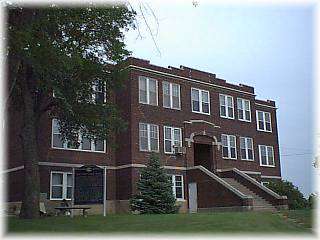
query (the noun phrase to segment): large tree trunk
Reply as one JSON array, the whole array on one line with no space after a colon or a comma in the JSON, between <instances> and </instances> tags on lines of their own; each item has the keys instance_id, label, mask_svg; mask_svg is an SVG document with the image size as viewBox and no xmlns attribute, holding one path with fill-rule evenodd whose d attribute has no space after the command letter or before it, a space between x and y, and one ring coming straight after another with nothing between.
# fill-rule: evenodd
<instances>
[{"instance_id":1,"label":"large tree trunk","mask_svg":"<svg viewBox=\"0 0 320 240\"><path fill-rule=\"evenodd\" d=\"M40 185L38 163L38 155L37 132L38 121L34 106L35 106L35 101L34 82L32 78L32 71L31 67L26 66L22 67L25 69L24 74L25 78L21 78L20 84L22 92L23 108L23 119L24 124L22 128L22 143L24 163L24 194L21 208L20 217L29 219L34 218L38 218L40 212L39 205L40 189Z\"/></svg>"}]
</instances>

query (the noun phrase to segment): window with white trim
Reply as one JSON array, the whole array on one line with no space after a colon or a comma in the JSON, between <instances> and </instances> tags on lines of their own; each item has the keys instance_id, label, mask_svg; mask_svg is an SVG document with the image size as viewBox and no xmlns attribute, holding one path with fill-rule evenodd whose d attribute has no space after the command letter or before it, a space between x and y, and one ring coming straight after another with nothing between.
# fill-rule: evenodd
<instances>
[{"instance_id":1,"label":"window with white trim","mask_svg":"<svg viewBox=\"0 0 320 240\"><path fill-rule=\"evenodd\" d=\"M240 151L241 159L244 160L252 160L254 159L253 148L253 139L248 137L240 137Z\"/></svg>"},{"instance_id":2,"label":"window with white trim","mask_svg":"<svg viewBox=\"0 0 320 240\"><path fill-rule=\"evenodd\" d=\"M225 158L231 159L235 159L237 158L236 147L236 137L233 135L229 135L223 134L221 135L222 149L222 157Z\"/></svg>"},{"instance_id":3,"label":"window with white trim","mask_svg":"<svg viewBox=\"0 0 320 240\"><path fill-rule=\"evenodd\" d=\"M178 84L166 82L162 82L163 90L163 107L180 110L181 109L180 96L180 85Z\"/></svg>"},{"instance_id":4,"label":"window with white trim","mask_svg":"<svg viewBox=\"0 0 320 240\"><path fill-rule=\"evenodd\" d=\"M183 180L183 176L181 175L171 175L172 183L173 195L174 195L176 199L180 200L184 199L184 191Z\"/></svg>"},{"instance_id":5,"label":"window with white trim","mask_svg":"<svg viewBox=\"0 0 320 240\"><path fill-rule=\"evenodd\" d=\"M251 114L250 101L245 99L239 98L237 98L237 104L238 116L238 120L243 121L251 122Z\"/></svg>"},{"instance_id":6,"label":"window with white trim","mask_svg":"<svg viewBox=\"0 0 320 240\"><path fill-rule=\"evenodd\" d=\"M158 152L159 150L159 132L158 125L152 124L143 123L139 123L139 141L140 151L149 151Z\"/></svg>"},{"instance_id":7,"label":"window with white trim","mask_svg":"<svg viewBox=\"0 0 320 240\"><path fill-rule=\"evenodd\" d=\"M219 93L220 111L220 116L224 118L234 119L234 108L233 97L228 95L220 94Z\"/></svg>"},{"instance_id":8,"label":"window with white trim","mask_svg":"<svg viewBox=\"0 0 320 240\"><path fill-rule=\"evenodd\" d=\"M52 148L71 150L83 151L100 152L105 152L106 145L106 141L105 140L93 139L88 138L85 134L79 133L78 134L78 139L79 145L78 147L73 145L72 143L67 141L63 141L62 136L59 129L59 123L57 119L52 119Z\"/></svg>"},{"instance_id":9,"label":"window with white trim","mask_svg":"<svg viewBox=\"0 0 320 240\"><path fill-rule=\"evenodd\" d=\"M164 126L164 152L170 154L174 153L174 146L182 146L182 132L181 128L170 127L168 126Z\"/></svg>"},{"instance_id":10,"label":"window with white trim","mask_svg":"<svg viewBox=\"0 0 320 240\"><path fill-rule=\"evenodd\" d=\"M144 104L155 105L153 106L158 106L158 84L157 80L149 78L142 76L140 76L139 79L139 102Z\"/></svg>"},{"instance_id":11,"label":"window with white trim","mask_svg":"<svg viewBox=\"0 0 320 240\"><path fill-rule=\"evenodd\" d=\"M261 184L267 187L269 183L268 181L265 181L261 182Z\"/></svg>"},{"instance_id":12,"label":"window with white trim","mask_svg":"<svg viewBox=\"0 0 320 240\"><path fill-rule=\"evenodd\" d=\"M106 91L105 84L103 82L99 81L95 81L92 87L93 91L93 93L92 97L95 103L100 104L102 104L106 102Z\"/></svg>"},{"instance_id":13,"label":"window with white trim","mask_svg":"<svg viewBox=\"0 0 320 240\"><path fill-rule=\"evenodd\" d=\"M259 144L259 149L260 165L263 166L269 166L273 167L275 166L274 157L274 151L272 146L260 145Z\"/></svg>"},{"instance_id":14,"label":"window with white trim","mask_svg":"<svg viewBox=\"0 0 320 240\"><path fill-rule=\"evenodd\" d=\"M72 177L72 173L64 172L57 172L53 171L51 172L50 189L50 199L53 200L61 200L65 199L67 200L71 200L72 194L72 185L73 187L72 181L73 183Z\"/></svg>"},{"instance_id":15,"label":"window with white trim","mask_svg":"<svg viewBox=\"0 0 320 240\"><path fill-rule=\"evenodd\" d=\"M210 115L210 100L209 91L197 89L195 88L191 88L191 94L192 108L192 112L200 113Z\"/></svg>"},{"instance_id":16,"label":"window with white trim","mask_svg":"<svg viewBox=\"0 0 320 240\"><path fill-rule=\"evenodd\" d=\"M272 132L271 123L271 114L269 112L265 112L257 110L256 112L257 118L257 128L259 131Z\"/></svg>"}]
</instances>

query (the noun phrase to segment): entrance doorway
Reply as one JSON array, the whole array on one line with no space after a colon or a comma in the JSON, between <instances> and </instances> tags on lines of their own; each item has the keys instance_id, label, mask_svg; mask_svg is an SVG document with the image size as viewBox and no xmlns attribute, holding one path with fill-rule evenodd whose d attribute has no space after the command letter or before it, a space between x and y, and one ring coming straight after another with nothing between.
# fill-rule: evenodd
<instances>
[{"instance_id":1,"label":"entrance doorway","mask_svg":"<svg viewBox=\"0 0 320 240\"><path fill-rule=\"evenodd\" d=\"M206 168L210 171L213 171L214 169L212 146L213 145L205 144L201 144L195 143L194 146L194 166L201 165Z\"/></svg>"}]
</instances>

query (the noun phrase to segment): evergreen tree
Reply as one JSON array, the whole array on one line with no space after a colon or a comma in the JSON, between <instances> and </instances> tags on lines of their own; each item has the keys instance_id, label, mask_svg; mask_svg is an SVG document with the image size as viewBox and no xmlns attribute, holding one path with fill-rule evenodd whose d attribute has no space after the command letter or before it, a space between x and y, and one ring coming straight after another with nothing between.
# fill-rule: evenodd
<instances>
[{"instance_id":1,"label":"evergreen tree","mask_svg":"<svg viewBox=\"0 0 320 240\"><path fill-rule=\"evenodd\" d=\"M170 178L166 173L164 169L160 165L160 161L158 155L152 154L149 161L147 167L142 170L140 179L137 184L137 188L139 193L132 198L130 202L130 206L132 211L138 211L142 214L161 213L173 213L177 212L177 208L175 204L175 198L172 191L172 182Z\"/></svg>"}]
</instances>

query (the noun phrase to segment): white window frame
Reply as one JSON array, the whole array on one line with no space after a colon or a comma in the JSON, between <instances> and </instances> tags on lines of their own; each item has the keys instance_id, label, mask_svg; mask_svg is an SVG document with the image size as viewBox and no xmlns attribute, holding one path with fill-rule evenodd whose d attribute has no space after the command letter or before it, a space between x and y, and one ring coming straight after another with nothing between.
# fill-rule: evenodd
<instances>
[{"instance_id":1,"label":"white window frame","mask_svg":"<svg viewBox=\"0 0 320 240\"><path fill-rule=\"evenodd\" d=\"M240 149L239 147L240 151L240 159L246 161L254 161L254 149L253 144L254 146L253 139L254 138L246 137L240 137L239 142L240 146L239 144ZM242 158L241 149L242 151L241 144L241 139L245 139L245 144L246 158ZM248 139L251 139L251 143L252 147L251 145L252 155L252 159L249 159L248 156L249 156L248 151L249 153L248 149L249 151L248 144Z\"/></svg>"},{"instance_id":2,"label":"white window frame","mask_svg":"<svg viewBox=\"0 0 320 240\"><path fill-rule=\"evenodd\" d=\"M52 171L50 173L50 200L61 200L65 199L67 200L71 200L71 198L67 198L67 186L68 188L67 181L67 176L70 175L73 177L72 174L72 172L53 171ZM62 174L62 198L53 198L52 195L52 187L56 185L51 184L54 182L52 180L53 174ZM72 185L71 187L73 187Z\"/></svg>"},{"instance_id":3,"label":"white window frame","mask_svg":"<svg viewBox=\"0 0 320 240\"><path fill-rule=\"evenodd\" d=\"M104 99L103 103L106 103L106 86L104 82L103 85L104 90L103 91L99 91L98 88L98 86L97 86L99 82L100 81L94 81L93 85L92 86L93 93L92 94L92 100L95 104L96 102L96 93L100 93L99 92L104 94Z\"/></svg>"},{"instance_id":4,"label":"white window frame","mask_svg":"<svg viewBox=\"0 0 320 240\"><path fill-rule=\"evenodd\" d=\"M181 110L181 89L180 84L164 81L162 83L163 104L163 107L166 108L178 110ZM173 85L177 85L179 90L179 107L177 108L173 107ZM169 84L169 94L170 102L170 106L165 106L164 99L164 83L167 84Z\"/></svg>"},{"instance_id":5,"label":"white window frame","mask_svg":"<svg viewBox=\"0 0 320 240\"><path fill-rule=\"evenodd\" d=\"M262 111L260 110L256 110L256 115L257 127L257 131L268 132L270 132L271 134L272 130L272 126L271 113L269 112ZM259 126L259 120L258 113L261 112L263 113L263 129L260 129ZM269 114L270 118L270 131L268 130L266 130L266 115Z\"/></svg>"},{"instance_id":6,"label":"white window frame","mask_svg":"<svg viewBox=\"0 0 320 240\"><path fill-rule=\"evenodd\" d=\"M275 163L274 150L273 146L262 145L258 145L259 153L260 166L267 167L275 167ZM265 165L266 164L262 164L262 161L261 148L264 147L266 152L266 156L267 164ZM273 165L270 165L269 162L268 147L271 147L272 148L273 158Z\"/></svg>"},{"instance_id":7,"label":"white window frame","mask_svg":"<svg viewBox=\"0 0 320 240\"><path fill-rule=\"evenodd\" d=\"M241 121L247 122L251 122L251 104L250 100L241 98L237 98L237 110L238 120ZM245 113L246 112L245 107L245 102L248 102L249 104L249 120L245 119L245 116L246 116ZM239 116L239 115L238 111L242 111L243 117L244 117L242 120ZM243 103L242 104L243 109L240 109L239 106L238 102L239 100Z\"/></svg>"},{"instance_id":8,"label":"white window frame","mask_svg":"<svg viewBox=\"0 0 320 240\"><path fill-rule=\"evenodd\" d=\"M219 105L220 117L222 118L231 119L235 119L234 108L234 101L233 96L224 94L219 94ZM225 103L227 105L224 105L225 108L226 110L226 116L223 116L222 114L221 107L222 106L221 104L220 97L224 97ZM228 102L228 97L231 97L232 101L232 109L233 117L229 117L229 113Z\"/></svg>"},{"instance_id":9,"label":"white window frame","mask_svg":"<svg viewBox=\"0 0 320 240\"><path fill-rule=\"evenodd\" d=\"M60 147L53 146L53 134L54 136L53 129L54 121L58 119L53 118L52 120L51 137L51 147L52 149L56 149L72 151L90 152L99 153L106 153L106 140L104 140L104 150L102 151L98 151L94 150L95 148L95 146L94 139L91 140L91 150L83 150L82 147L82 135L80 132L78 135L78 142L80 143L78 148L68 148L68 144L67 141L63 142L63 146L62 148Z\"/></svg>"},{"instance_id":10,"label":"white window frame","mask_svg":"<svg viewBox=\"0 0 320 240\"><path fill-rule=\"evenodd\" d=\"M184 200L184 182L183 175L175 174L176 175L171 175L172 187L173 194L176 200L179 201L180 199L180 201ZM181 198L177 198L176 195L176 179L175 181L176 176L180 176L181 178L182 195L182 197ZM179 185L178 187L180 187Z\"/></svg>"},{"instance_id":11,"label":"white window frame","mask_svg":"<svg viewBox=\"0 0 320 240\"><path fill-rule=\"evenodd\" d=\"M176 140L174 138L174 130L179 130L180 134L180 137L179 146L182 147L182 129L178 127L166 126L164 126L163 129L164 133L163 131L164 142L163 140L164 149L164 153L167 154L174 154L174 145L175 147L174 143ZM166 140L170 140L172 144L171 145L171 150L172 150L171 152L167 152L165 146L165 142ZM165 134L166 128L170 128L171 134L171 139L166 138Z\"/></svg>"},{"instance_id":12,"label":"white window frame","mask_svg":"<svg viewBox=\"0 0 320 240\"><path fill-rule=\"evenodd\" d=\"M261 184L266 187L267 187L267 185L271 182L267 181L262 181Z\"/></svg>"},{"instance_id":13,"label":"white window frame","mask_svg":"<svg viewBox=\"0 0 320 240\"><path fill-rule=\"evenodd\" d=\"M222 154L222 158L225 159L229 159L236 160L237 158L237 142L236 137L235 135L221 134L221 139L222 137L223 136L227 136L227 141L228 153L228 157L223 157L223 152ZM235 141L235 158L232 158L231 155L231 146L230 141L231 143L230 138L233 137L234 137ZM222 143L222 140L221 141Z\"/></svg>"},{"instance_id":14,"label":"white window frame","mask_svg":"<svg viewBox=\"0 0 320 240\"><path fill-rule=\"evenodd\" d=\"M150 105L153 106L158 106L158 80L156 80L156 79L143 76L139 76L138 81L138 87L139 103L144 104ZM154 105L155 104L150 104L150 96L149 81L151 80L155 81L156 85L156 104ZM146 84L147 102L143 102L141 99L140 94L140 79L142 79L143 78L146 80Z\"/></svg>"},{"instance_id":15,"label":"white window frame","mask_svg":"<svg viewBox=\"0 0 320 240\"><path fill-rule=\"evenodd\" d=\"M207 90L206 90L195 88L192 87L191 90L191 109L193 113L197 113L201 114L210 115L211 111L210 96L210 92ZM192 92L194 90L199 92L199 111L194 111L193 109ZM209 93L208 94L208 108L209 112L207 113L203 112L202 105L203 101L202 100L202 96L203 92Z\"/></svg>"},{"instance_id":16,"label":"white window frame","mask_svg":"<svg viewBox=\"0 0 320 240\"><path fill-rule=\"evenodd\" d=\"M160 139L159 130L159 126L155 124L146 123L142 122L139 122L138 130L139 132L138 137L139 135L139 150L142 152L159 152L159 137ZM147 134L148 144L148 148L147 150L141 149L140 134L140 124L144 124L147 125ZM158 135L157 144L157 149L156 151L152 150L151 149L151 144L150 127L152 125L157 127L157 137Z\"/></svg>"}]
</instances>

